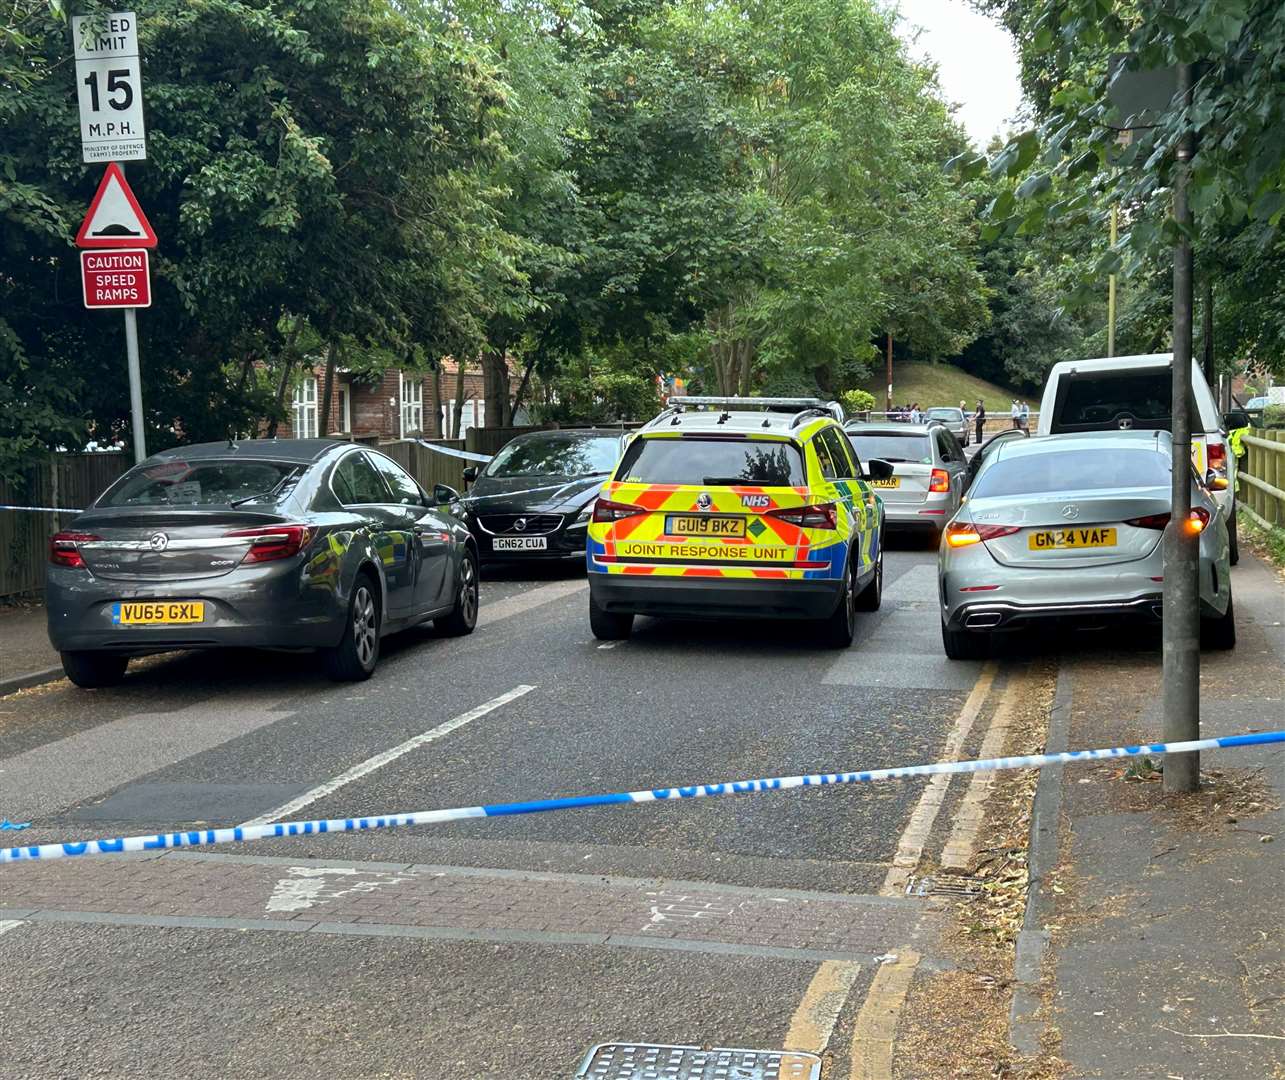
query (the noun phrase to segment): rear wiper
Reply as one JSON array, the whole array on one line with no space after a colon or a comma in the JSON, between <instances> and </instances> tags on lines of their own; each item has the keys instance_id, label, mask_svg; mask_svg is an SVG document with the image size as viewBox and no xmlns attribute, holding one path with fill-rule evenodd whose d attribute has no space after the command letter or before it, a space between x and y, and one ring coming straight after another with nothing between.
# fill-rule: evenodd
<instances>
[{"instance_id":1,"label":"rear wiper","mask_svg":"<svg viewBox=\"0 0 1285 1080\"><path fill-rule=\"evenodd\" d=\"M231 508L235 508L246 503L269 497L277 493L287 482L298 474L300 470L297 466L282 477L272 489L230 501L227 505Z\"/></svg>"},{"instance_id":2,"label":"rear wiper","mask_svg":"<svg viewBox=\"0 0 1285 1080\"><path fill-rule=\"evenodd\" d=\"M756 483L741 477L720 477L716 476L712 477L703 477L703 484L714 486L741 486Z\"/></svg>"}]
</instances>

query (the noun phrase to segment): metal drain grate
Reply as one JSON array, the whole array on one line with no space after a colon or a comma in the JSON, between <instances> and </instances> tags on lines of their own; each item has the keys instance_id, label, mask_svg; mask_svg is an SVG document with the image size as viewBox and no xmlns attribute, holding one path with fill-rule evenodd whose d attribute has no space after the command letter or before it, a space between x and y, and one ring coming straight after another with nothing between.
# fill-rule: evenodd
<instances>
[{"instance_id":1,"label":"metal drain grate","mask_svg":"<svg viewBox=\"0 0 1285 1080\"><path fill-rule=\"evenodd\" d=\"M981 896L983 889L980 881L971 877L960 875L947 875L940 878L935 878L931 876L911 877L907 884L905 895L919 897L943 897L961 900L973 900Z\"/></svg>"},{"instance_id":2,"label":"metal drain grate","mask_svg":"<svg viewBox=\"0 0 1285 1080\"><path fill-rule=\"evenodd\" d=\"M606 1043L592 1047L576 1075L576 1080L820 1080L821 1058L808 1053L727 1048L705 1049L693 1046L623 1043Z\"/></svg>"}]
</instances>

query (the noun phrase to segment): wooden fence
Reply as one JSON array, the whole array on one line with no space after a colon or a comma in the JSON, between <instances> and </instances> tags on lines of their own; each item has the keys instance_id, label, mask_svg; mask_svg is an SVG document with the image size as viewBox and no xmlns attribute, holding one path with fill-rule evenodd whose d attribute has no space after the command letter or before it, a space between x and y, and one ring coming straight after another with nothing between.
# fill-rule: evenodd
<instances>
[{"instance_id":1,"label":"wooden fence","mask_svg":"<svg viewBox=\"0 0 1285 1080\"><path fill-rule=\"evenodd\" d=\"M454 456L435 452L413 439L379 444L377 449L399 463L404 468L430 493L436 484L445 484L463 493L465 486L463 470L470 462ZM448 449L465 450L465 440L456 439L424 440Z\"/></svg>"},{"instance_id":2,"label":"wooden fence","mask_svg":"<svg viewBox=\"0 0 1285 1080\"><path fill-rule=\"evenodd\" d=\"M132 455L121 453L76 454L55 454L44 462L30 466L16 484L0 483L0 504L83 509L132 465ZM0 599L43 591L49 537L58 530L70 527L77 515L26 511L0 511Z\"/></svg>"},{"instance_id":3,"label":"wooden fence","mask_svg":"<svg viewBox=\"0 0 1285 1080\"><path fill-rule=\"evenodd\" d=\"M1285 431L1256 429L1241 438L1247 454L1238 462L1238 505L1263 528L1285 527Z\"/></svg>"},{"instance_id":4,"label":"wooden fence","mask_svg":"<svg viewBox=\"0 0 1285 1080\"><path fill-rule=\"evenodd\" d=\"M465 432L465 448L468 452L489 455L493 455L509 442L520 435L535 431L548 430L552 425L536 425L538 426L469 428Z\"/></svg>"}]
</instances>

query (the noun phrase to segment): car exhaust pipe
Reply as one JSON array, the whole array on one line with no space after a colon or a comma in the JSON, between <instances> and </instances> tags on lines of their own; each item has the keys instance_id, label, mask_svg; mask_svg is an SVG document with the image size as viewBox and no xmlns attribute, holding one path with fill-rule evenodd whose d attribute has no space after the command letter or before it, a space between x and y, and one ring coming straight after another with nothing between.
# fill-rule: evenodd
<instances>
[{"instance_id":1,"label":"car exhaust pipe","mask_svg":"<svg viewBox=\"0 0 1285 1080\"><path fill-rule=\"evenodd\" d=\"M1002 614L998 612L981 612L967 615L964 623L965 629L988 629L996 627L1000 624L1003 618Z\"/></svg>"}]
</instances>

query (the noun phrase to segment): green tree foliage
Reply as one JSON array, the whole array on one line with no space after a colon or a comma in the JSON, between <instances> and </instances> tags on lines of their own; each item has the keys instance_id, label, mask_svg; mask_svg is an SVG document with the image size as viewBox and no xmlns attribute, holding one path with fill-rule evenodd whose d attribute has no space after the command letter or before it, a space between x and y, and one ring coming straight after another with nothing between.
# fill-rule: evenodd
<instances>
[{"instance_id":1,"label":"green tree foliage","mask_svg":"<svg viewBox=\"0 0 1285 1080\"><path fill-rule=\"evenodd\" d=\"M154 306L139 317L150 442L219 437L276 410L276 381L260 371L303 359L290 345L288 326L307 325L323 348L379 346L405 356L417 343L436 353L480 340L478 276L495 259L495 209L485 190L499 88L464 32L429 32L395 5L377 0L279 0L253 5L220 0L194 5L178 0L142 0L137 4L150 156L127 173L161 241L153 263ZM0 95L3 243L0 271L0 384L6 398L31 405L21 443L59 442L91 420L120 424L128 414L119 316L81 310L72 235L101 171L80 163L69 26L46 6L19 0L13 31L6 36ZM51 410L57 423L39 422Z\"/></svg>"},{"instance_id":2,"label":"green tree foliage","mask_svg":"<svg viewBox=\"0 0 1285 1080\"><path fill-rule=\"evenodd\" d=\"M1105 275L1117 269L1129 278L1137 318L1155 313L1150 332L1136 326L1140 337L1163 338L1165 269L1176 234L1168 205L1178 139L1189 132L1197 144L1190 175L1199 296L1203 277L1212 280L1218 353L1240 364L1249 359L1285 370L1281 313L1282 221L1285 211L1285 10L1278 0L1174 0L1160 7L1127 0L977 0L977 6L999 15L1014 34L1022 57L1023 82L1035 112L1033 127L1016 135L990 161L969 152L953 161L964 175L1012 179L1014 188L990 205L987 236L1057 234L1083 227L1104 238L1109 207L1119 208L1123 232L1116 249L1100 244L1080 261L1074 286L1065 294L1072 303L1105 294ZM1115 129L1131 122L1110 100L1115 55L1127 55L1129 69L1159 69L1186 62L1196 65L1191 104L1175 103L1121 148Z\"/></svg>"}]
</instances>

